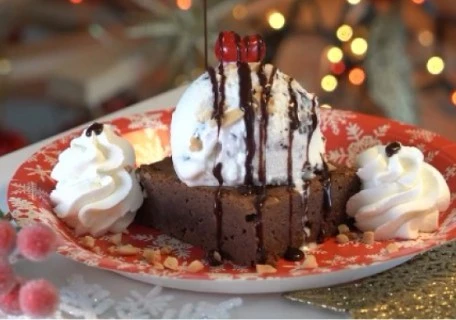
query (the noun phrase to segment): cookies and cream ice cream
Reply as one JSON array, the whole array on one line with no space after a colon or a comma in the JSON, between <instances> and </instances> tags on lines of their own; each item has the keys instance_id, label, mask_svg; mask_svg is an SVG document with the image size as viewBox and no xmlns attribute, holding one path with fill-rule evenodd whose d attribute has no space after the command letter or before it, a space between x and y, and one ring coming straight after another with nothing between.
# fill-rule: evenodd
<instances>
[{"instance_id":1,"label":"cookies and cream ice cream","mask_svg":"<svg viewBox=\"0 0 456 320\"><path fill-rule=\"evenodd\" d=\"M216 186L221 183L225 186L254 185L294 185L298 190L302 190L303 179L311 178L314 172L322 169L325 150L324 140L319 125L319 110L316 97L303 89L299 83L270 64L252 63L221 62L217 68L211 68L191 84L180 100L173 115L171 127L171 150L175 170L179 178L189 186Z\"/></svg>"},{"instance_id":2,"label":"cookies and cream ice cream","mask_svg":"<svg viewBox=\"0 0 456 320\"><path fill-rule=\"evenodd\" d=\"M74 228L78 235L88 233L94 236L98 236L109 231L116 233L124 231L133 220L136 212L143 202L142 191L134 173L135 155L133 148L129 142L115 133L114 129L111 125L94 123L78 137L72 140L69 148L62 152L50 176L58 182L50 197L55 206L54 211L58 217Z\"/></svg>"},{"instance_id":3,"label":"cookies and cream ice cream","mask_svg":"<svg viewBox=\"0 0 456 320\"><path fill-rule=\"evenodd\" d=\"M347 206L347 213L355 218L357 227L363 231L374 231L376 240L382 240L394 238L409 239L415 239L420 232L434 232L439 226L439 212L446 210L450 202L450 193L449 188L441 173L431 165L425 162L423 154L418 148L405 146L397 142L386 145L381 145L370 148L360 154L357 159L359 169L357 173L362 183L362 190L349 199Z\"/></svg>"}]
</instances>

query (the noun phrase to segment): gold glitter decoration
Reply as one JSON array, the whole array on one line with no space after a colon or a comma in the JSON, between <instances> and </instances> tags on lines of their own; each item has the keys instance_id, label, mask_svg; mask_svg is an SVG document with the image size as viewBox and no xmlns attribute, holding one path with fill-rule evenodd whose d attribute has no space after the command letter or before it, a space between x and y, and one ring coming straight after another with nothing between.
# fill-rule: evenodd
<instances>
[{"instance_id":1,"label":"gold glitter decoration","mask_svg":"<svg viewBox=\"0 0 456 320\"><path fill-rule=\"evenodd\" d=\"M283 294L290 300L343 312L348 312L353 318L376 318L380 319L393 318L456 318L456 304L453 300L456 295L456 242L452 242L422 254L399 266L379 274L347 284L326 288L311 289Z\"/></svg>"}]
</instances>

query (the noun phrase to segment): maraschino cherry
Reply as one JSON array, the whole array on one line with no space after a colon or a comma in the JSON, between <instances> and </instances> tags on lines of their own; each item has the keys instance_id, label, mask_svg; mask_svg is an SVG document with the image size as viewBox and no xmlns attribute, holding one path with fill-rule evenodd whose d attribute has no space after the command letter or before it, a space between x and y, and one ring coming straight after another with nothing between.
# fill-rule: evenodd
<instances>
[{"instance_id":1,"label":"maraschino cherry","mask_svg":"<svg viewBox=\"0 0 456 320\"><path fill-rule=\"evenodd\" d=\"M219 34L217 41L215 45L215 55L219 61L228 62L233 62L241 60L242 52L242 45L240 37L238 34L232 31L224 31Z\"/></svg>"},{"instance_id":2,"label":"maraschino cherry","mask_svg":"<svg viewBox=\"0 0 456 320\"><path fill-rule=\"evenodd\" d=\"M265 43L263 39L260 35L256 34L257 35L249 35L244 37L242 41L243 42L242 59L243 62L257 62L261 61L264 57L266 52L266 47Z\"/></svg>"},{"instance_id":3,"label":"maraschino cherry","mask_svg":"<svg viewBox=\"0 0 456 320\"><path fill-rule=\"evenodd\" d=\"M220 33L217 41L215 45L215 53L218 60L224 62L259 62L264 58L266 51L266 47L264 41L260 35L253 35L245 36L242 40L238 34L232 31L225 31Z\"/></svg>"}]
</instances>

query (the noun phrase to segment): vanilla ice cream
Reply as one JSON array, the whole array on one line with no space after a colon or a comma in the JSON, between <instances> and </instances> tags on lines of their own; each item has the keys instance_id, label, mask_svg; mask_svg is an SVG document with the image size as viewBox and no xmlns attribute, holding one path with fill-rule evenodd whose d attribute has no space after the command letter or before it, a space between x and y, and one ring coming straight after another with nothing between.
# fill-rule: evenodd
<instances>
[{"instance_id":1,"label":"vanilla ice cream","mask_svg":"<svg viewBox=\"0 0 456 320\"><path fill-rule=\"evenodd\" d=\"M54 213L75 229L77 235L88 233L94 236L99 236L106 232L110 231L115 233L124 231L133 220L136 212L144 201L141 189L134 172L135 160L135 153L129 142L116 134L112 126L95 123L83 132L81 136L72 140L70 147L59 156L58 162L52 171L51 177L58 182L50 197L54 205Z\"/></svg>"},{"instance_id":2,"label":"vanilla ice cream","mask_svg":"<svg viewBox=\"0 0 456 320\"><path fill-rule=\"evenodd\" d=\"M319 124L319 110L316 97L303 89L299 83L269 64L251 63L222 62L217 68L211 68L190 85L179 101L172 118L171 129L171 150L175 170L179 178L189 186L218 186L221 182L224 186L255 185L294 185L298 191L302 191L303 180L312 178L315 172L322 171L325 151L325 145Z\"/></svg>"},{"instance_id":3,"label":"vanilla ice cream","mask_svg":"<svg viewBox=\"0 0 456 320\"><path fill-rule=\"evenodd\" d=\"M386 146L382 145L373 147L361 153L357 159L359 169L357 173L362 182L362 190L351 198L347 204L347 213L355 218L357 227L363 231L374 231L376 240L382 240L394 238L413 239L417 237L420 231L425 232L432 232L438 229L439 212L446 210L450 203L450 193L449 188L441 173L431 165L424 162L424 155L418 148L403 146L396 141Z\"/></svg>"}]
</instances>

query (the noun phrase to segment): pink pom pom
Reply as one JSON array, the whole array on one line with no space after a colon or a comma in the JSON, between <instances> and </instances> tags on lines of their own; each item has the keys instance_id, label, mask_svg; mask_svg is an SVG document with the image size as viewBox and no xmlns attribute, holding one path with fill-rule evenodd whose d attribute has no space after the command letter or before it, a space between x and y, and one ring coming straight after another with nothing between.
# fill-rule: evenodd
<instances>
[{"instance_id":1,"label":"pink pom pom","mask_svg":"<svg viewBox=\"0 0 456 320\"><path fill-rule=\"evenodd\" d=\"M18 315L22 313L22 311L19 304L19 293L23 280L21 279L17 279L17 281L15 285L12 290L11 290L7 293L0 295L0 308L4 313L12 315Z\"/></svg>"},{"instance_id":2,"label":"pink pom pom","mask_svg":"<svg viewBox=\"0 0 456 320\"><path fill-rule=\"evenodd\" d=\"M56 236L54 232L47 226L43 224L36 224L27 226L20 230L17 236L17 246L21 254L26 258L33 261L41 261L45 259L55 250L56 244Z\"/></svg>"},{"instance_id":3,"label":"pink pom pom","mask_svg":"<svg viewBox=\"0 0 456 320\"><path fill-rule=\"evenodd\" d=\"M14 272L11 266L8 262L3 259L0 259L0 294L3 294L8 292L13 288L16 283L16 280Z\"/></svg>"},{"instance_id":4,"label":"pink pom pom","mask_svg":"<svg viewBox=\"0 0 456 320\"><path fill-rule=\"evenodd\" d=\"M0 222L0 255L6 255L10 254L14 247L16 239L16 231L12 224L9 221L3 220L1 221Z\"/></svg>"},{"instance_id":5,"label":"pink pom pom","mask_svg":"<svg viewBox=\"0 0 456 320\"><path fill-rule=\"evenodd\" d=\"M26 315L32 317L46 317L52 315L55 311L58 305L59 301L58 293L55 287L47 281L43 279L36 280L32 280L23 285L20 289L19 294L19 302L22 312Z\"/></svg>"}]
</instances>

